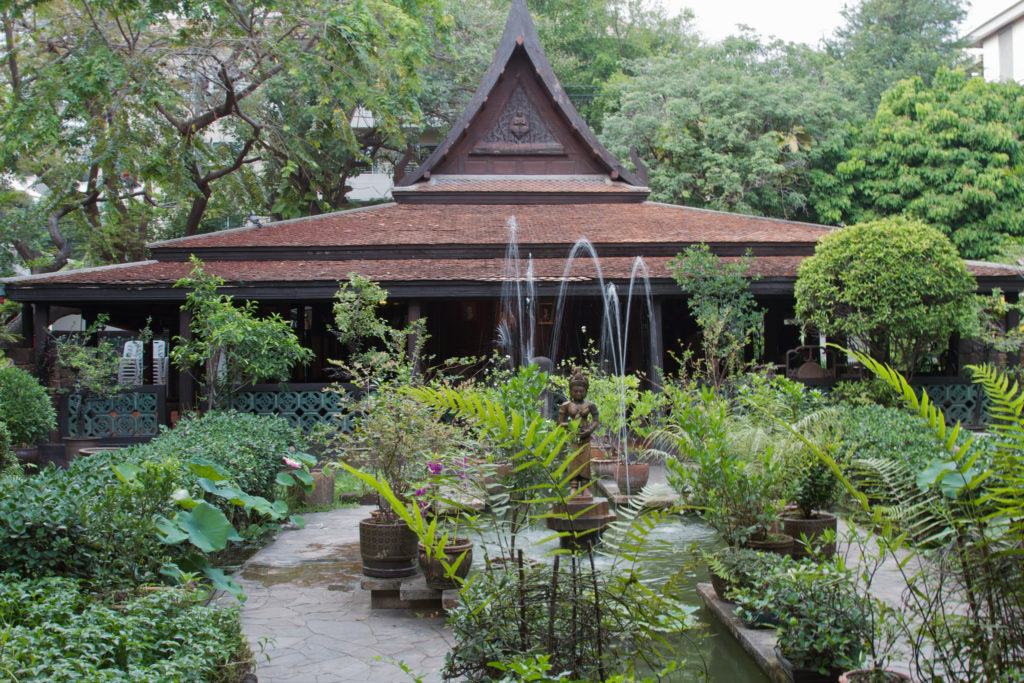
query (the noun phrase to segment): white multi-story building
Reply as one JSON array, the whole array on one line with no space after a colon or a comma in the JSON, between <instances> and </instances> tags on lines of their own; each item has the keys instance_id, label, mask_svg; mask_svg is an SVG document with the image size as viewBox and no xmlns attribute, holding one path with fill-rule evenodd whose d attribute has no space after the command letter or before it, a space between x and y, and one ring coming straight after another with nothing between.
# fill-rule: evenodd
<instances>
[{"instance_id":1,"label":"white multi-story building","mask_svg":"<svg viewBox=\"0 0 1024 683\"><path fill-rule=\"evenodd\" d=\"M981 50L983 74L986 81L1004 81L1013 80L1024 84L1024 0L1020 0L1008 7L970 32L967 37L970 46Z\"/></svg>"}]
</instances>

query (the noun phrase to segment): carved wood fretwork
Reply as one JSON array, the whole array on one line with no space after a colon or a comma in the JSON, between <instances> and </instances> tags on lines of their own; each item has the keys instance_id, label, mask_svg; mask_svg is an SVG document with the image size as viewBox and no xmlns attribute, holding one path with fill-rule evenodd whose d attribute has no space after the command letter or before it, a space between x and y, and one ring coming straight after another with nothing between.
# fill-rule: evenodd
<instances>
[{"instance_id":1,"label":"carved wood fretwork","mask_svg":"<svg viewBox=\"0 0 1024 683\"><path fill-rule=\"evenodd\" d=\"M517 86L513 92L500 116L478 145L472 150L471 154L565 154L565 148L552 133L542 117L527 97L521 86Z\"/></svg>"}]
</instances>

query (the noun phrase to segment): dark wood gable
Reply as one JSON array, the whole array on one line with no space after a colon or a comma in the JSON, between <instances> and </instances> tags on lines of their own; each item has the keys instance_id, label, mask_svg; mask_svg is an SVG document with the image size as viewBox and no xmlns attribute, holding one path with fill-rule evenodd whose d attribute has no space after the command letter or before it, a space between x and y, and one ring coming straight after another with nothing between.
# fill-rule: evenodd
<instances>
[{"instance_id":1,"label":"dark wood gable","mask_svg":"<svg viewBox=\"0 0 1024 683\"><path fill-rule=\"evenodd\" d=\"M444 141L418 169L403 178L395 189L395 198L400 202L410 194L403 190L421 185L433 176L600 176L633 190L631 201L644 200L635 190L646 184L621 165L600 143L572 105L546 58L524 0L512 0L510 14L493 61L471 101Z\"/></svg>"}]
</instances>

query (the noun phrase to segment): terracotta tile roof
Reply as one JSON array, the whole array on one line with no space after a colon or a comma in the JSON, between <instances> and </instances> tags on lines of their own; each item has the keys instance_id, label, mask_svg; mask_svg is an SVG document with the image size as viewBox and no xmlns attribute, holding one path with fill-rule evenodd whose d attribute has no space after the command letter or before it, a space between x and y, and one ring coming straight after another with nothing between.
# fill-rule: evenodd
<instances>
[{"instance_id":1,"label":"terracotta tile roof","mask_svg":"<svg viewBox=\"0 0 1024 683\"><path fill-rule=\"evenodd\" d=\"M210 261L205 263L205 270L232 283L283 282L336 282L347 278L348 273L357 272L373 280L382 282L445 281L498 282L506 280L505 259L440 259L328 261L324 260ZM22 279L23 284L72 285L169 285L188 274L190 265L185 262L154 262L150 261L113 268L84 269ZM754 270L764 277L794 277L802 258L797 256L761 257L756 260ZM613 257L599 259L604 279L629 279L636 259L630 257ZM540 281L560 281L565 273L566 259L539 259L533 261L535 280ZM597 274L593 261L589 257L576 259L568 274L570 281L595 279ZM644 259L652 279L672 277L666 265L670 259L666 257Z\"/></svg>"},{"instance_id":2,"label":"terracotta tile roof","mask_svg":"<svg viewBox=\"0 0 1024 683\"><path fill-rule=\"evenodd\" d=\"M619 243L747 243L812 244L832 229L825 226L646 202L639 204L478 205L447 204L439 205L402 205L390 204L269 224L256 228L232 230L152 244L155 250L164 247L197 250L214 247L316 247L430 245L504 245L509 238L508 221L514 217L519 225L519 243L524 244L571 244L583 236L596 245Z\"/></svg>"},{"instance_id":3,"label":"terracotta tile roof","mask_svg":"<svg viewBox=\"0 0 1024 683\"><path fill-rule=\"evenodd\" d=\"M422 193L441 192L526 192L538 194L553 193L621 193L625 192L647 194L649 190L643 187L638 187L602 176L541 176L433 175L430 180L405 187L397 187L393 191L400 194L410 192Z\"/></svg>"}]
</instances>

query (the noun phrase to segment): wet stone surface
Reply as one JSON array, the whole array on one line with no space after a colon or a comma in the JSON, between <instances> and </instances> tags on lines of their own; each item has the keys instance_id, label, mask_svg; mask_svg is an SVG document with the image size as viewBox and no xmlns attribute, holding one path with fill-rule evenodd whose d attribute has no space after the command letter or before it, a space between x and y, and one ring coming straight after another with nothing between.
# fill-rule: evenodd
<instances>
[{"instance_id":1,"label":"wet stone surface","mask_svg":"<svg viewBox=\"0 0 1024 683\"><path fill-rule=\"evenodd\" d=\"M450 640L442 616L413 614L403 610L371 610L369 592L360 590L361 568L358 546L358 521L368 516L369 507L308 514L305 529L282 531L275 540L250 559L235 576L249 597L242 609L243 629L256 656L259 683L289 682L308 683L404 681L411 679L395 664L400 661L428 681L438 681Z\"/></svg>"}]
</instances>

